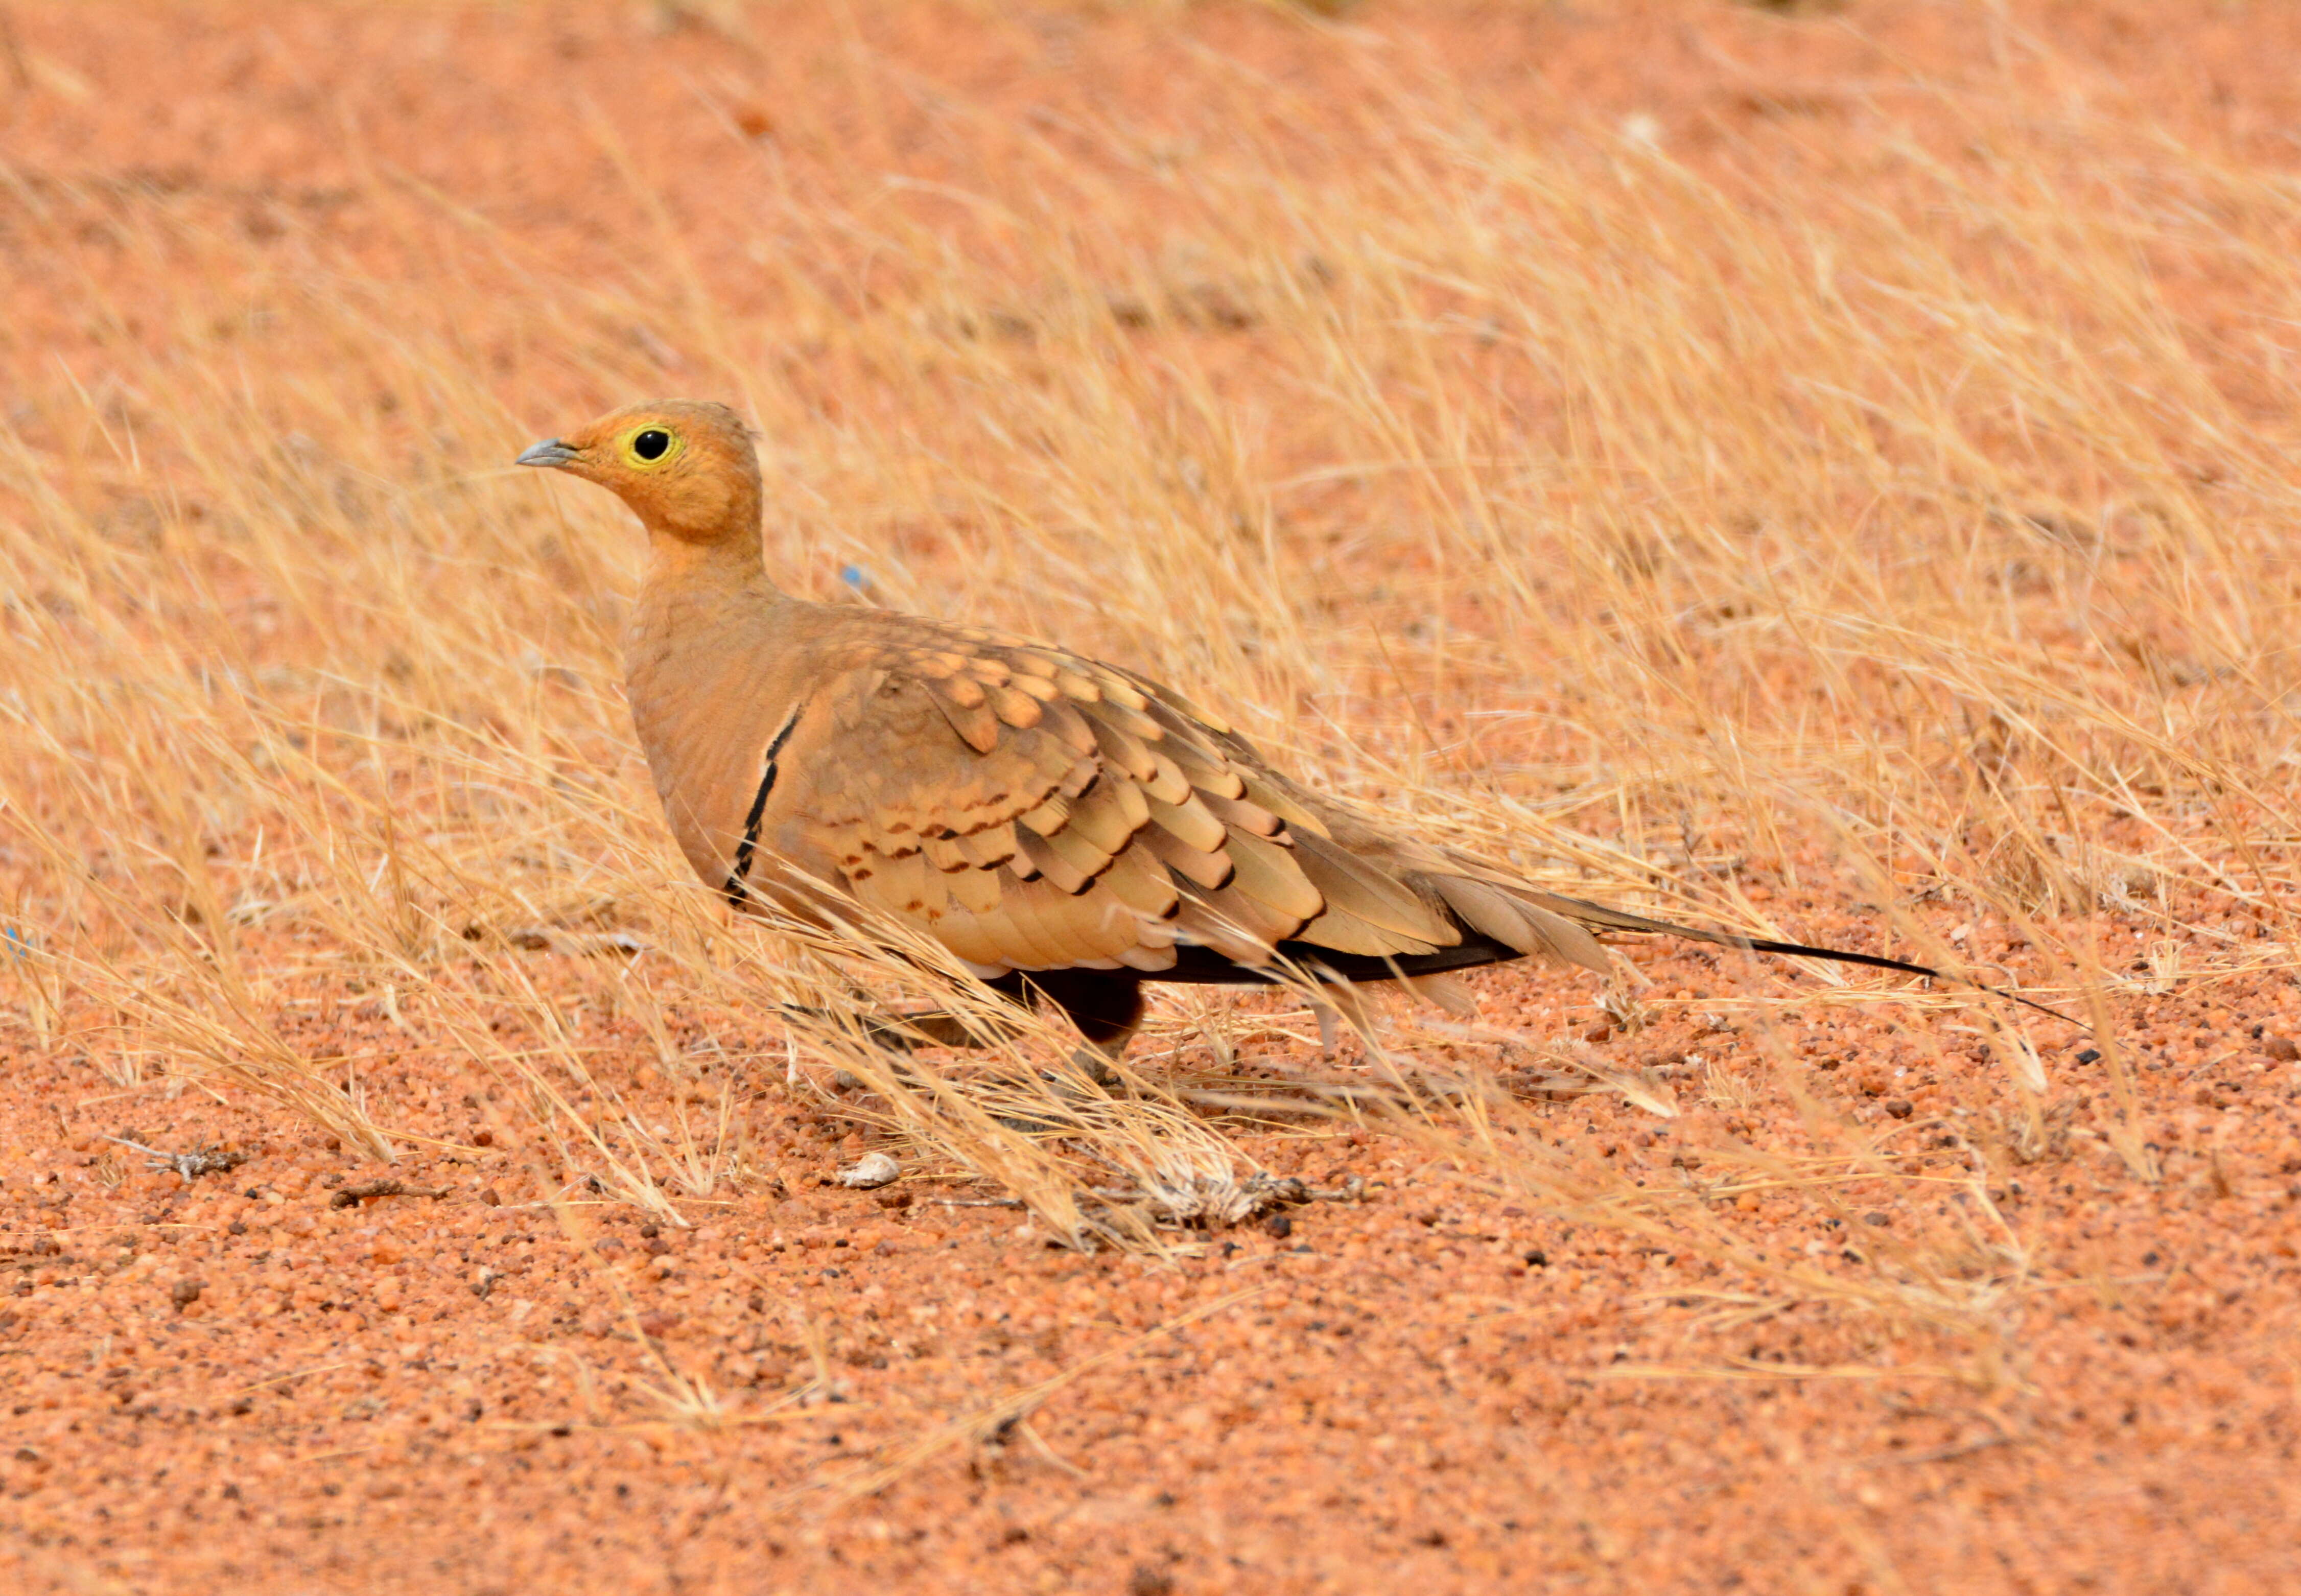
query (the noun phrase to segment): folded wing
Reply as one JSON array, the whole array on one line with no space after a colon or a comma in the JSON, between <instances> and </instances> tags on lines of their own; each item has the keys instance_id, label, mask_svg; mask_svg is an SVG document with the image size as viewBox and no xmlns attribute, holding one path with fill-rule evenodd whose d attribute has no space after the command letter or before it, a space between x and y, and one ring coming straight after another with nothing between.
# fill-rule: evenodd
<instances>
[{"instance_id":1,"label":"folded wing","mask_svg":"<svg viewBox=\"0 0 2301 1596\"><path fill-rule=\"evenodd\" d=\"M919 925L983 974L1067 968L1133 969L1152 976L1176 969L1178 947L1253 971L1307 948L1384 961L1410 960L1462 944L1466 927L1523 952L1582 953L1569 923L1503 890L1437 871L1397 870L1337 835L1315 800L1267 769L1242 738L1177 694L1107 665L971 630L874 614L878 631L814 698L799 768L785 768L766 826L798 856L825 859L861 902Z\"/></svg>"}]
</instances>

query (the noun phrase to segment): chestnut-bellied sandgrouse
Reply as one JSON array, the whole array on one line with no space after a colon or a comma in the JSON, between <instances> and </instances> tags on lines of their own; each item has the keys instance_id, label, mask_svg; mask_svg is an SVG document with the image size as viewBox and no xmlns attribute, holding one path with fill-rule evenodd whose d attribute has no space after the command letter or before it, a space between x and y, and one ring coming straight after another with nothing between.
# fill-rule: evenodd
<instances>
[{"instance_id":1,"label":"chestnut-bellied sandgrouse","mask_svg":"<svg viewBox=\"0 0 2301 1596\"><path fill-rule=\"evenodd\" d=\"M1257 982L1284 971L1355 982L1422 976L1534 956L1607 971L1597 933L1647 933L1932 975L1924 965L1671 923L1544 890L1507 868L1370 822L1278 772L1218 716L1128 669L965 624L793 597L774 586L763 564L761 480L751 438L735 413L715 403L664 400L623 408L517 456L610 489L640 518L650 544L627 644L628 692L636 728L674 833L695 871L740 910L767 901L817 924L825 887L925 932L1008 997L1057 1003L1093 1044L1116 1055L1141 1022L1143 982Z\"/></svg>"}]
</instances>

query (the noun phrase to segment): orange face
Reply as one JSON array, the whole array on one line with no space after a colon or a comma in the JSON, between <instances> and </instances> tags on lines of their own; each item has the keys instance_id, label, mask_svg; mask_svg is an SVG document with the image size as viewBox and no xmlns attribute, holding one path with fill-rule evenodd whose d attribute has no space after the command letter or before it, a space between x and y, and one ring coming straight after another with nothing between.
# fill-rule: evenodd
<instances>
[{"instance_id":1,"label":"orange face","mask_svg":"<svg viewBox=\"0 0 2301 1596\"><path fill-rule=\"evenodd\" d=\"M696 543L757 534L759 477L752 439L738 415L725 405L702 401L663 400L620 408L570 434L537 443L517 456L518 464L561 470L612 490L630 506L649 530Z\"/></svg>"}]
</instances>

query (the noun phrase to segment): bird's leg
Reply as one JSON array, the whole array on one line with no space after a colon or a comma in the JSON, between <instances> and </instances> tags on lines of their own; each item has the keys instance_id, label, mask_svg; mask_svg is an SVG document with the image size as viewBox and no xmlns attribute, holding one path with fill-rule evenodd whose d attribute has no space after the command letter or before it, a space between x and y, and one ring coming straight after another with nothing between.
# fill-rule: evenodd
<instances>
[{"instance_id":1,"label":"bird's leg","mask_svg":"<svg viewBox=\"0 0 2301 1596\"><path fill-rule=\"evenodd\" d=\"M1063 1010L1088 1045L1073 1055L1073 1062L1091 1081L1106 1089L1117 1084L1119 1077L1110 1065L1120 1058L1141 1024L1145 1007L1140 979L1130 973L1078 969L1019 973L1020 993L1024 1001L1045 1001ZM992 984L1003 990L1002 982L1018 980L1012 975Z\"/></svg>"},{"instance_id":2,"label":"bird's leg","mask_svg":"<svg viewBox=\"0 0 2301 1596\"><path fill-rule=\"evenodd\" d=\"M1011 973L985 983L993 990L1025 1007L1048 1003L1062 1011L1089 1044L1074 1055L1074 1063L1091 1081L1108 1089L1120 1079L1110 1065L1120 1058L1141 1024L1145 1006L1140 980L1129 973L1075 969ZM891 1051L908 1052L929 1046L989 1049L1011 1039L1019 1030L995 1020L945 1009L914 1012L888 1011L864 1015L863 1027L867 1040ZM782 1012L794 1018L837 1022L833 1011L786 1006Z\"/></svg>"},{"instance_id":3,"label":"bird's leg","mask_svg":"<svg viewBox=\"0 0 2301 1596\"><path fill-rule=\"evenodd\" d=\"M1111 1065L1112 1055L1101 1049L1093 1047L1084 1047L1074 1050L1069 1058L1070 1065L1095 1086L1107 1091L1118 1085L1121 1079Z\"/></svg>"},{"instance_id":4,"label":"bird's leg","mask_svg":"<svg viewBox=\"0 0 2301 1596\"><path fill-rule=\"evenodd\" d=\"M1364 1039L1372 1038L1373 1016L1363 995L1348 984L1318 986L1308 1000L1319 1028L1322 1060L1333 1060L1343 1024L1346 1024Z\"/></svg>"}]
</instances>

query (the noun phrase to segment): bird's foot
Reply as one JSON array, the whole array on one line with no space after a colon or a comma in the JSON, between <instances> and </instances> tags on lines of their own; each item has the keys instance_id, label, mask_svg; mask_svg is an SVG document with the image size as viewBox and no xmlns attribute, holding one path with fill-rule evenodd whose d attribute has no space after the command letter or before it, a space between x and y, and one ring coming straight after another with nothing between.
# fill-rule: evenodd
<instances>
[{"instance_id":1,"label":"bird's foot","mask_svg":"<svg viewBox=\"0 0 2301 1596\"><path fill-rule=\"evenodd\" d=\"M1110 1057L1102 1049L1093 1047L1085 1047L1075 1050L1069 1062L1094 1085L1108 1090L1119 1085L1123 1077L1113 1068Z\"/></svg>"},{"instance_id":2,"label":"bird's foot","mask_svg":"<svg viewBox=\"0 0 2301 1596\"><path fill-rule=\"evenodd\" d=\"M1077 1078L1084 1076L1084 1082L1106 1095L1111 1094L1120 1086L1123 1078L1113 1067L1109 1055L1100 1049L1091 1046L1076 1049L1069 1057L1070 1071L1045 1070L1040 1075L1059 1096L1082 1097L1088 1095Z\"/></svg>"}]
</instances>

